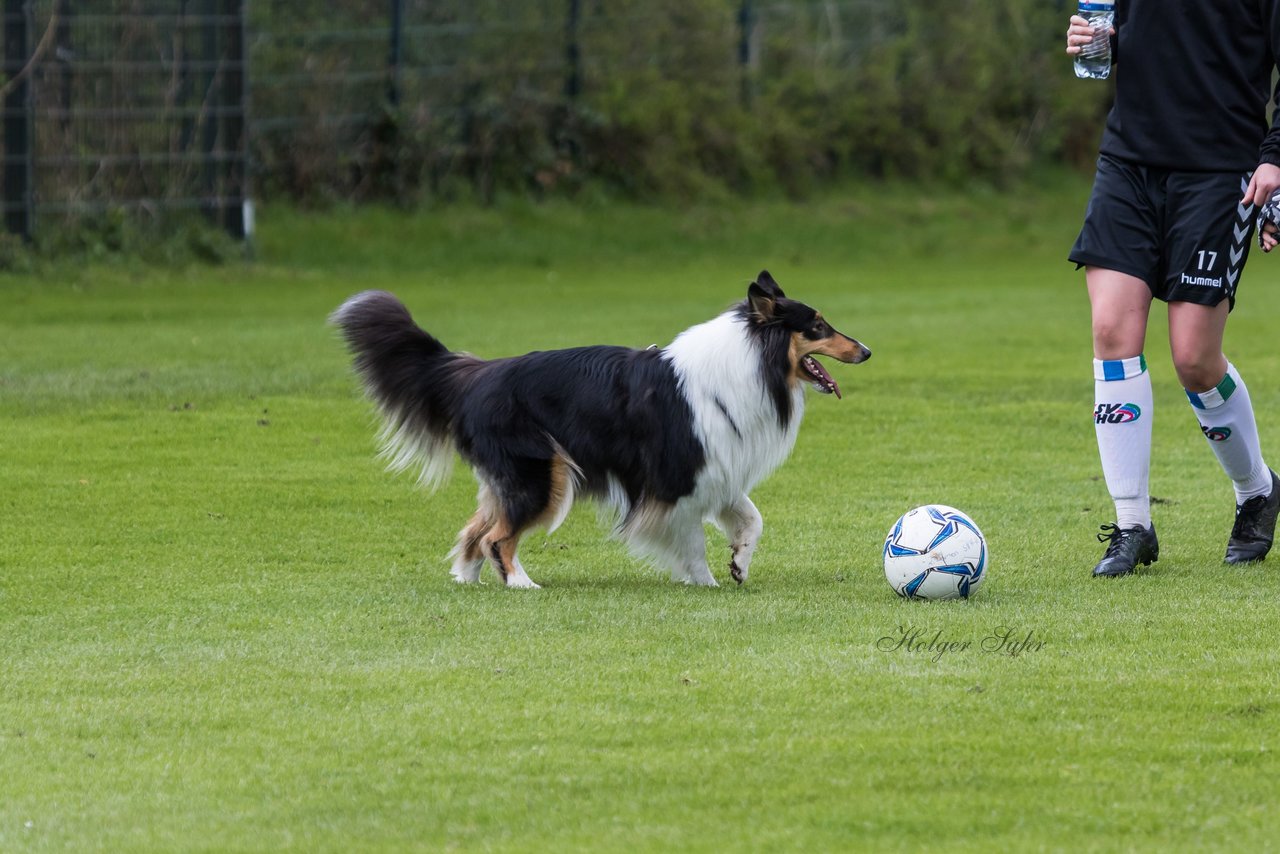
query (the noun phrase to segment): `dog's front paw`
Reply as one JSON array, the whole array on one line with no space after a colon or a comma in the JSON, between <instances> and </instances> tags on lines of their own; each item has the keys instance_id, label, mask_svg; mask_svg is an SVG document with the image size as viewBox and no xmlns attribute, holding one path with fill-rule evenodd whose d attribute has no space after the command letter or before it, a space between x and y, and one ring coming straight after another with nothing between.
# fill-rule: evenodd
<instances>
[{"instance_id":1,"label":"dog's front paw","mask_svg":"<svg viewBox=\"0 0 1280 854\"><path fill-rule=\"evenodd\" d=\"M740 585L744 583L747 577L747 571L739 567L736 560L731 560L729 566L731 578Z\"/></svg>"},{"instance_id":2,"label":"dog's front paw","mask_svg":"<svg viewBox=\"0 0 1280 854\"><path fill-rule=\"evenodd\" d=\"M534 582L526 575L510 575L506 578L505 587L513 589L541 589L540 585Z\"/></svg>"},{"instance_id":3,"label":"dog's front paw","mask_svg":"<svg viewBox=\"0 0 1280 854\"><path fill-rule=\"evenodd\" d=\"M687 586L708 587L719 587L718 583L714 578L702 579L688 578L683 581L683 584Z\"/></svg>"}]
</instances>

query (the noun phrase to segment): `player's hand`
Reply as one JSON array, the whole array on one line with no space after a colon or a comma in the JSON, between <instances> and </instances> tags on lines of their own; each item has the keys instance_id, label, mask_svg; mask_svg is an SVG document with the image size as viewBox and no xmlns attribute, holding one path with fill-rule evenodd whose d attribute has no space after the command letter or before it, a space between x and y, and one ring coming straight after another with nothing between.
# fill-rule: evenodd
<instances>
[{"instance_id":1,"label":"player's hand","mask_svg":"<svg viewBox=\"0 0 1280 854\"><path fill-rule=\"evenodd\" d=\"M1094 38L1093 30L1088 21L1079 15L1074 15L1070 19L1066 43L1066 53L1073 56L1079 54L1084 46L1092 42ZM1109 31L1109 35L1114 35L1116 31L1113 26Z\"/></svg>"},{"instance_id":2,"label":"player's hand","mask_svg":"<svg viewBox=\"0 0 1280 854\"><path fill-rule=\"evenodd\" d=\"M1270 163L1260 163L1254 172L1242 198L1241 204L1260 207L1268 203L1280 187L1280 167Z\"/></svg>"}]
</instances>

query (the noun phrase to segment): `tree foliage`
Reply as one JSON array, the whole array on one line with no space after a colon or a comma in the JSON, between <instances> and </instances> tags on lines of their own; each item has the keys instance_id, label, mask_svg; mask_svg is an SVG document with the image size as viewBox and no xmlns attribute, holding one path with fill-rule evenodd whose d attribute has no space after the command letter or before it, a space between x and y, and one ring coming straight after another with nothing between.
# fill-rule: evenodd
<instances>
[{"instance_id":1,"label":"tree foliage","mask_svg":"<svg viewBox=\"0 0 1280 854\"><path fill-rule=\"evenodd\" d=\"M600 184L640 197L680 197L777 189L800 195L819 183L855 176L1003 183L1042 162L1084 163L1091 156L1110 93L1108 85L1075 79L1061 45L1068 9L1042 0L591 0L504 2L500 0L406 0L403 53L394 104L386 71L386 2L298 0L255 5L255 30L263 34L253 55L258 173L267 187L306 197L329 193L406 199L500 192L561 193ZM298 85L298 69L315 72L315 85ZM370 40L338 38L338 31L377 34ZM273 124L272 114L303 117Z\"/></svg>"}]
</instances>

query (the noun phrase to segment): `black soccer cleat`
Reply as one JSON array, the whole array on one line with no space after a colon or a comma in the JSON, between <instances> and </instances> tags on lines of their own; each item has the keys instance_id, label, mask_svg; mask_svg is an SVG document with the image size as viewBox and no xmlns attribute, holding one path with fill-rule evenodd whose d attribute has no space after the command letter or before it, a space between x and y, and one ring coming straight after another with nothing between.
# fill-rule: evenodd
<instances>
[{"instance_id":1,"label":"black soccer cleat","mask_svg":"<svg viewBox=\"0 0 1280 854\"><path fill-rule=\"evenodd\" d=\"M1116 577L1131 574L1138 564L1149 565L1158 559L1159 547L1153 522L1148 528L1138 526L1122 529L1117 525L1103 524L1097 537L1100 542L1110 542L1103 557L1092 572L1095 577Z\"/></svg>"},{"instance_id":2,"label":"black soccer cleat","mask_svg":"<svg viewBox=\"0 0 1280 854\"><path fill-rule=\"evenodd\" d=\"M1272 489L1269 495L1250 498L1236 508L1236 517L1226 551L1225 562L1229 564L1247 563L1264 559L1272 546L1277 519L1280 514L1280 481L1275 472L1271 471Z\"/></svg>"}]
</instances>

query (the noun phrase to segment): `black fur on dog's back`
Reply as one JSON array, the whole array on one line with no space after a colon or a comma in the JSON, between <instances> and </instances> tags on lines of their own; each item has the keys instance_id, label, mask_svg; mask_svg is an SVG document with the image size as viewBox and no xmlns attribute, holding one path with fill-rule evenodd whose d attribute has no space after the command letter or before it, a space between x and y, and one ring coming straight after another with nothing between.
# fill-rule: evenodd
<instances>
[{"instance_id":1,"label":"black fur on dog's back","mask_svg":"<svg viewBox=\"0 0 1280 854\"><path fill-rule=\"evenodd\" d=\"M331 316L354 354L356 368L387 422L384 437L396 468L407 464L408 457L458 452L492 488L511 524L518 529L533 522L547 509L557 459L572 465L580 490L619 503L614 491L621 488L627 502L620 509L630 512L650 502L670 504L693 491L705 454L694 434L692 409L680 391L673 367L658 351L609 346L593 346L538 352L490 361L452 352L415 324L405 306L391 294L373 291L354 296Z\"/></svg>"},{"instance_id":2,"label":"black fur on dog's back","mask_svg":"<svg viewBox=\"0 0 1280 854\"><path fill-rule=\"evenodd\" d=\"M622 347L599 345L532 353L485 363L470 379L455 434L460 453L482 467L493 454L537 457L550 456L549 439L560 445L581 471L586 489L597 492L607 488L606 477L613 474L634 498L641 493L668 502L690 492L700 459L688 450L693 418L688 404L679 393L672 367L655 351L639 351ZM501 450L482 447L496 437L501 437Z\"/></svg>"}]
</instances>

